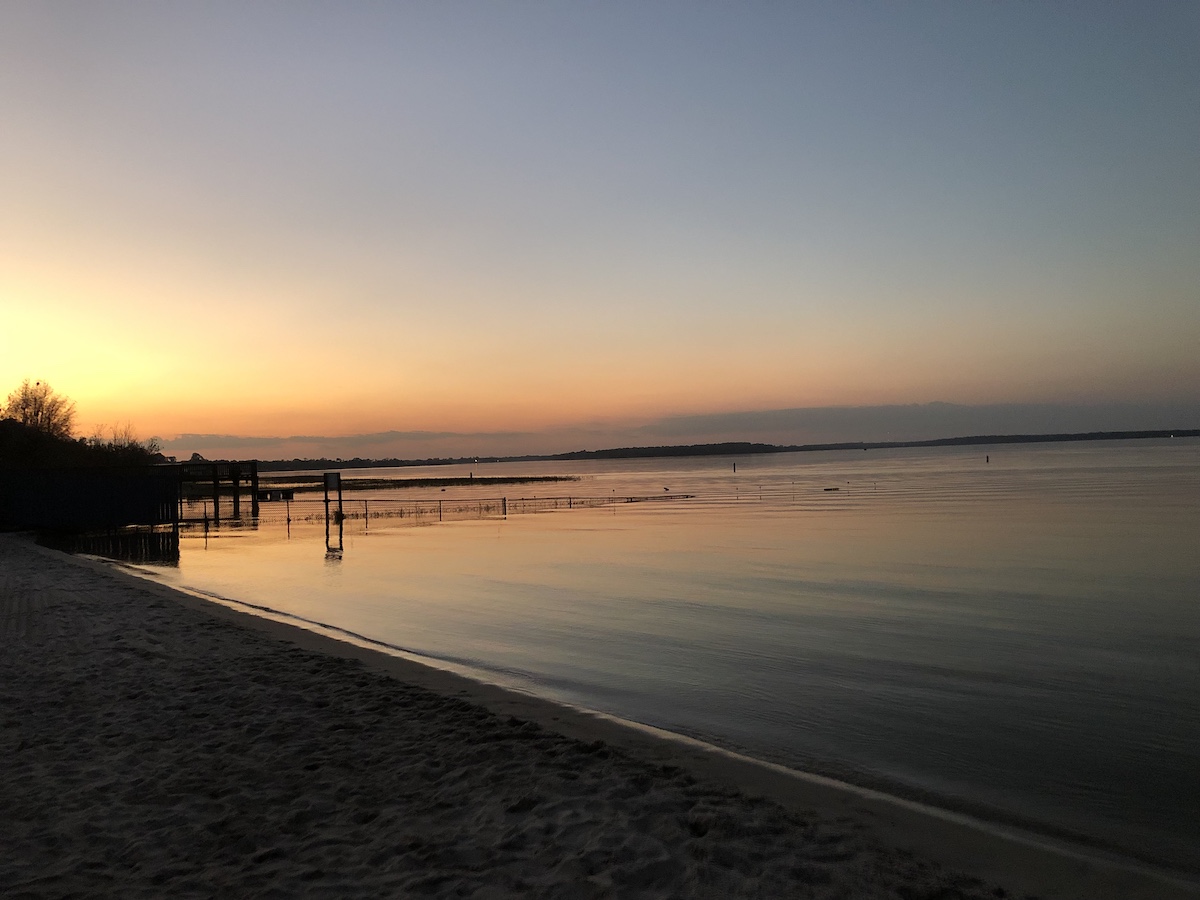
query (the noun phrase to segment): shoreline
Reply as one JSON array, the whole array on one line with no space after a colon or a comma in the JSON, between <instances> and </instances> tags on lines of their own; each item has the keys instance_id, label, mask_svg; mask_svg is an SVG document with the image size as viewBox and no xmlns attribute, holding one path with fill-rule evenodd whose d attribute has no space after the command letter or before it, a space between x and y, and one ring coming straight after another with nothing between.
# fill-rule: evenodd
<instances>
[{"instance_id":1,"label":"shoreline","mask_svg":"<svg viewBox=\"0 0 1200 900\"><path fill-rule=\"evenodd\" d=\"M1108 848L1025 828L1021 824L984 818L970 812L766 760L667 729L540 696L532 692L486 680L487 673L409 651L356 632L245 601L165 585L122 563L96 558L97 564L220 608L282 626L281 640L305 640L290 629L321 639L314 649L358 660L398 678L441 692L453 690L499 713L525 717L543 726L584 741L601 740L664 764L682 766L744 793L770 799L796 811L815 805L842 814L869 815L895 845L938 859L944 865L985 872L988 877L1004 879L1011 865L995 866L993 840L1001 841L1012 864L1042 868L1049 853L1051 866L1068 865L1072 875L1051 875L1051 897L1077 874L1074 864L1113 869L1079 896L1104 897L1112 879L1122 880L1122 872L1172 884L1200 898L1200 883L1187 874ZM418 667L395 672L385 660L395 660ZM1113 897L1140 896L1123 892L1128 889L1139 890L1132 881ZM1034 880L1034 893L1047 891L1043 878ZM365 652L366 656L346 650L348 646ZM948 838L962 847L945 845Z\"/></svg>"},{"instance_id":2,"label":"shoreline","mask_svg":"<svg viewBox=\"0 0 1200 900\"><path fill-rule=\"evenodd\" d=\"M538 694L535 690L494 680L496 673L413 651L348 629L254 603L161 582L129 563L85 554L84 559L199 601L334 641L315 650L349 657L341 643L387 658L398 659L419 667L396 675L437 691L450 690L438 678L422 679L421 669L449 675L466 682L458 690L485 706L495 705L507 714L522 713L544 727L555 728L586 741L602 735L609 743L672 760L676 750L691 749L703 759L689 761L738 790L769 796L761 790L769 775L863 798L870 803L910 811L920 821L932 819L1028 847L1089 862L1099 862L1200 889L1200 872L1192 873L1097 842L1065 830L1041 829L1034 822L1013 817L989 816L981 806L943 804L935 794L906 793L901 785L860 783L820 771L802 769L692 735ZM723 769L732 767L730 771L762 770L755 775L734 777ZM359 660L391 674L390 668L364 656ZM285 632L279 636L284 640L300 639ZM665 751L656 752L655 744L666 742ZM606 722L614 728L597 727ZM638 734L650 743L636 740Z\"/></svg>"},{"instance_id":3,"label":"shoreline","mask_svg":"<svg viewBox=\"0 0 1200 900\"><path fill-rule=\"evenodd\" d=\"M0 537L0 600L7 618L0 656L51 667L46 673L78 683L79 656L88 655L102 685L113 658L131 644L154 648L152 675L189 653L189 635L199 631L229 665L251 651L271 660L270 674L284 671L295 653L352 668L328 672L289 671L261 682L266 691L339 692L340 702L358 703L358 692L371 694L377 704L406 691L427 692L422 715L435 725L449 715L459 738L406 743L409 753L440 758L465 753L461 738L525 748L532 732L546 745L509 771L495 753L476 753L475 763L493 768L494 780L466 786L449 802L488 805L498 794L504 822L468 819L453 824L453 834L476 828L480 845L450 853L459 863L424 859L418 850L396 855L406 863L389 875L399 887L438 871L436 892L489 887L478 875L497 867L509 878L493 892L467 896L570 895L581 885L597 897L631 891L635 896L711 895L700 887L715 879L711 894L752 896L801 887L818 897L850 885L885 893L901 884L927 893L953 884L954 896L1127 897L1200 897L1200 886L1152 869L1069 847L930 807L731 753L689 738L577 709L479 681L417 661L189 594L98 561L65 556L16 536ZM222 711L260 678L252 665L240 677L166 671L154 701L173 709L172 694L187 691L193 703L208 704L203 719L226 740ZM502 836L523 827L521 816L553 832L538 859L509 859L514 853L489 850L489 829ZM596 798L572 807L568 791L548 790L545 776L565 754L580 757L571 764L592 780ZM349 772L361 768L356 754L387 756L393 743L384 735L339 749L336 763ZM592 832L646 843L604 867L601 849L587 843ZM285 710L250 705L237 727L272 731ZM2 746L10 754L27 751L31 732L10 748L11 732L41 726L15 722L11 710L0 706L6 717ZM240 874L242 888L257 878L300 877L256 864ZM701 807L730 832L725 843L709 841L711 823L693 821ZM361 871L337 888L374 893L381 886ZM105 736L75 727L74 754ZM77 653L47 660L44 653L65 640ZM195 753L205 766L214 761L175 737L172 752ZM258 787L244 778L222 784L234 795ZM118 696L105 710L118 725L127 707ZM351 821L324 838L335 843L360 828ZM326 789L365 791L350 775ZM477 773L461 765L447 775L470 783ZM29 655L28 636L41 633L43 654ZM5 705L32 701L6 689ZM112 629L100 635L95 619L106 614ZM79 888L79 878L64 876L63 892ZM594 805L604 808L591 823L581 820ZM402 727L381 712L380 728ZM590 859L589 866L562 868L573 859ZM270 828L260 830L256 843L271 842ZM262 748L253 741L240 748L251 756ZM310 710L318 725L333 712ZM179 803L206 805L190 792ZM21 792L10 771L5 790ZM194 825L186 811L174 829ZM146 605L154 611L151 625L141 621ZM360 686L357 670L377 677ZM91 777L113 782L102 766ZM754 854L763 873L746 870ZM377 817L367 835L386 830ZM71 778L71 764L63 763L59 777ZM412 803L420 806L429 798L416 791ZM545 871L546 859L559 861L553 873ZM270 857L282 866L289 850ZM652 829L638 825L649 816L657 823ZM71 612L72 599L90 610ZM37 827L25 837L37 846ZM641 795L626 798L632 783ZM135 720L125 737L138 734Z\"/></svg>"}]
</instances>

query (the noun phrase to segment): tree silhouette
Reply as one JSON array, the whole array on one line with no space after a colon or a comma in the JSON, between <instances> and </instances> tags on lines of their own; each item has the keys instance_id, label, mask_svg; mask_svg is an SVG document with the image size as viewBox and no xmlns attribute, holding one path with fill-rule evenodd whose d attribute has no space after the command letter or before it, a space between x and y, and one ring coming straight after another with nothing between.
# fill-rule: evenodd
<instances>
[{"instance_id":1,"label":"tree silhouette","mask_svg":"<svg viewBox=\"0 0 1200 900\"><path fill-rule=\"evenodd\" d=\"M3 411L4 415L50 436L58 438L68 439L73 435L76 405L70 399L55 392L48 383L38 381L32 383L26 378L19 387L9 394Z\"/></svg>"}]
</instances>

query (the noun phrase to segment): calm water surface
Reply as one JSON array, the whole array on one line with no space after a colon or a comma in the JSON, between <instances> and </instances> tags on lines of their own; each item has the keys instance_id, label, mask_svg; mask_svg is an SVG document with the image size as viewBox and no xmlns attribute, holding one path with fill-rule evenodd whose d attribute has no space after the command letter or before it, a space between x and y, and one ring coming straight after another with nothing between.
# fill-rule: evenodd
<instances>
[{"instance_id":1,"label":"calm water surface","mask_svg":"<svg viewBox=\"0 0 1200 900\"><path fill-rule=\"evenodd\" d=\"M1195 873L1200 868L1200 440L1011 446L602 462L498 464L457 468L351 471L346 476L575 474L576 482L348 494L351 513L365 500L373 517L346 522L341 559L326 555L324 525L305 520L317 505L293 503L290 534L279 505L265 505L258 529L232 528L184 539L180 565L156 578L339 626L510 686L699 737L764 758L1046 830L1066 832ZM654 497L656 501L438 523L374 517L408 494L433 501L469 497Z\"/></svg>"}]
</instances>

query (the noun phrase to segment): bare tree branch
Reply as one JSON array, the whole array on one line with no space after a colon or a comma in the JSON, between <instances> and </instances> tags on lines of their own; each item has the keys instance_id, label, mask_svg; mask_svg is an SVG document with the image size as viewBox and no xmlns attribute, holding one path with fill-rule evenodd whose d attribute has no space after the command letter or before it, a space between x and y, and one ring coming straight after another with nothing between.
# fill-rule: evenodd
<instances>
[{"instance_id":1,"label":"bare tree branch","mask_svg":"<svg viewBox=\"0 0 1200 900\"><path fill-rule=\"evenodd\" d=\"M16 390L9 394L4 409L5 416L57 438L72 438L76 406L70 399L55 392L48 383L26 379Z\"/></svg>"}]
</instances>

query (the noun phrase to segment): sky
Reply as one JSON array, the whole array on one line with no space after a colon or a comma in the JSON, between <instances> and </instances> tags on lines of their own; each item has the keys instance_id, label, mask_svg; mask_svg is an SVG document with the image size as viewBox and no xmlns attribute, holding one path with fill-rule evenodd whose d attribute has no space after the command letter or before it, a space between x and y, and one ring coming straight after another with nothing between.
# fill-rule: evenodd
<instances>
[{"instance_id":1,"label":"sky","mask_svg":"<svg viewBox=\"0 0 1200 900\"><path fill-rule=\"evenodd\" d=\"M1200 427L1200 3L986 2L73 2L1 0L0 14L0 396L32 377L76 400L81 433L125 422L182 455L458 456L736 439L788 443L940 437L955 433Z\"/></svg>"}]
</instances>

